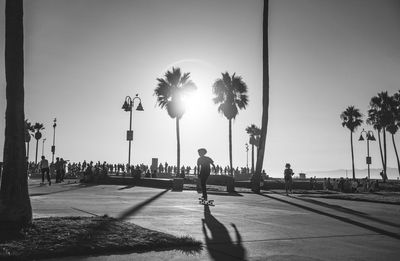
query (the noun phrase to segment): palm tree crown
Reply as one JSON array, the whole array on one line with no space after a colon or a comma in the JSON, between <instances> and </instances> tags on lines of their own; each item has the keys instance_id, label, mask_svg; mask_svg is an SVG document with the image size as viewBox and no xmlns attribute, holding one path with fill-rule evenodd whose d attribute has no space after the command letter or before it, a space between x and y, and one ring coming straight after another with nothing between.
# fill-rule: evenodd
<instances>
[{"instance_id":1,"label":"palm tree crown","mask_svg":"<svg viewBox=\"0 0 400 261\"><path fill-rule=\"evenodd\" d=\"M41 130L45 129L43 124L42 123L38 123L36 122L34 126L33 124L33 129L36 130L35 135L35 139L39 140L40 138L41 140L42 135L40 131Z\"/></svg>"},{"instance_id":2,"label":"palm tree crown","mask_svg":"<svg viewBox=\"0 0 400 261\"><path fill-rule=\"evenodd\" d=\"M249 133L250 137L250 144L253 145L258 146L258 143L259 137L261 133L261 129L256 126L255 124L252 124L245 129L248 135Z\"/></svg>"},{"instance_id":3,"label":"palm tree crown","mask_svg":"<svg viewBox=\"0 0 400 261\"><path fill-rule=\"evenodd\" d=\"M390 124L392 120L391 110L391 106L393 103L393 98L388 95L387 91L379 93L378 94L378 95L371 98L370 104L370 108L368 111L369 116L368 121L370 123L375 127L373 128L380 128L378 129L384 128Z\"/></svg>"},{"instance_id":4,"label":"palm tree crown","mask_svg":"<svg viewBox=\"0 0 400 261\"><path fill-rule=\"evenodd\" d=\"M340 116L340 117L342 120L342 125L343 127L347 127L351 132L354 132L363 122L362 118L361 120L362 115L359 111L359 109L357 109L353 106L349 106Z\"/></svg>"},{"instance_id":5,"label":"palm tree crown","mask_svg":"<svg viewBox=\"0 0 400 261\"><path fill-rule=\"evenodd\" d=\"M164 78L157 78L158 84L154 91L154 95L156 95L158 104L161 108L166 108L168 113L171 118L180 118L184 115L185 109L184 104L182 100L184 95L197 89L197 86L189 79L190 73L182 73L180 69L173 67L171 71L167 71Z\"/></svg>"},{"instance_id":6,"label":"palm tree crown","mask_svg":"<svg viewBox=\"0 0 400 261\"><path fill-rule=\"evenodd\" d=\"M235 75L235 72L231 77L227 71L226 73L222 73L222 78L216 80L213 85L213 93L217 96L213 100L215 104L219 104L218 111L223 114L229 120L234 119L238 113L238 109L245 109L248 103L247 89L247 85L243 82L242 77Z\"/></svg>"},{"instance_id":7,"label":"palm tree crown","mask_svg":"<svg viewBox=\"0 0 400 261\"><path fill-rule=\"evenodd\" d=\"M34 132L34 130L33 126L29 120L27 118L25 121L25 142L30 142L31 138L31 132Z\"/></svg>"}]
</instances>

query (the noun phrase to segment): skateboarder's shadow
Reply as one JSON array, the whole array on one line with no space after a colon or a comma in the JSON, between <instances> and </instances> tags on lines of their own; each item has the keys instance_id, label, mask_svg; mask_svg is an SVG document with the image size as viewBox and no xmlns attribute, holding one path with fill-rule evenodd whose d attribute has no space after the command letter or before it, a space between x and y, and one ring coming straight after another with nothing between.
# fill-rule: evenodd
<instances>
[{"instance_id":1,"label":"skateboarder's shadow","mask_svg":"<svg viewBox=\"0 0 400 261\"><path fill-rule=\"evenodd\" d=\"M204 219L202 219L202 227L205 238L205 240L210 256L215 260L245 260L246 256L246 251L242 244L242 239L240 234L235 225L236 224L231 223L231 226L234 228L236 236L236 242L233 242L230 236L229 232L226 227L213 216L208 205L204 205ZM206 228L207 227L210 232L210 236Z\"/></svg>"}]
</instances>

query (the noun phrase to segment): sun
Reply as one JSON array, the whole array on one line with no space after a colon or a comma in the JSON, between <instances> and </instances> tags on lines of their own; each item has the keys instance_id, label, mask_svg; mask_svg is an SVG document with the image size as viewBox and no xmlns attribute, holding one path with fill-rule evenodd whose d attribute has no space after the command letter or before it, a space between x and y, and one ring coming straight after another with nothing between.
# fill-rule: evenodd
<instances>
[{"instance_id":1,"label":"sun","mask_svg":"<svg viewBox=\"0 0 400 261\"><path fill-rule=\"evenodd\" d=\"M182 100L184 104L186 110L185 113L186 118L193 118L198 120L202 118L205 112L207 104L208 103L207 98L205 94L198 90L197 90L192 93L187 94L182 97Z\"/></svg>"},{"instance_id":2,"label":"sun","mask_svg":"<svg viewBox=\"0 0 400 261\"><path fill-rule=\"evenodd\" d=\"M190 73L190 78L197 87L197 90L186 94L182 98L185 108L185 112L183 116L183 124L187 125L187 127L193 128L201 122L207 122L211 113L215 112L215 107L212 101L212 87L213 80L220 74L216 67L207 61L199 59L189 58L191 59L182 59L168 65L165 71L173 67L177 67L181 68L182 72Z\"/></svg>"}]
</instances>

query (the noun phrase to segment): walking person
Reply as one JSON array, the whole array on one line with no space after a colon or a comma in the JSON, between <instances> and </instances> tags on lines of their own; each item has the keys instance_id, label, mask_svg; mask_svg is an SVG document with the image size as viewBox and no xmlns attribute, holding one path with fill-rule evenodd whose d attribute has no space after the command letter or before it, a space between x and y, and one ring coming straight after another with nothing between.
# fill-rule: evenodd
<instances>
[{"instance_id":1,"label":"walking person","mask_svg":"<svg viewBox=\"0 0 400 261\"><path fill-rule=\"evenodd\" d=\"M292 194L292 177L294 174L293 170L290 167L292 166L288 163L287 162L285 166L284 175L285 185L286 195L288 195L288 189Z\"/></svg>"},{"instance_id":2,"label":"walking person","mask_svg":"<svg viewBox=\"0 0 400 261\"><path fill-rule=\"evenodd\" d=\"M211 171L210 165L212 165L215 169L215 166L213 160L209 157L208 157L204 155L208 152L205 148L201 148L197 150L199 155L200 156L197 161L197 167L199 175L202 193L202 199L206 201L207 201L207 194L206 183Z\"/></svg>"},{"instance_id":3,"label":"walking person","mask_svg":"<svg viewBox=\"0 0 400 261\"><path fill-rule=\"evenodd\" d=\"M44 157L46 156L41 156L40 167L40 168L42 175L42 184L44 184L44 180L45 174L46 172L46 177L49 184L50 185L51 185L50 172L48 160Z\"/></svg>"}]
</instances>

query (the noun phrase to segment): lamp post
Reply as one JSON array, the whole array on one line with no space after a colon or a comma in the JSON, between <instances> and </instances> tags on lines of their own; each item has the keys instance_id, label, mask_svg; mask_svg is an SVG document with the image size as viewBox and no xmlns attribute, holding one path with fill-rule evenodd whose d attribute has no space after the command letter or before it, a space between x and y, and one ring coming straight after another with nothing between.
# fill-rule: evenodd
<instances>
[{"instance_id":1,"label":"lamp post","mask_svg":"<svg viewBox=\"0 0 400 261\"><path fill-rule=\"evenodd\" d=\"M366 163L368 166L368 179L370 179L370 165L372 162L372 158L370 157L369 150L369 141L374 141L376 140L374 136L372 131L368 130L369 131L365 131L364 128L361 132L360 136L359 141L363 141L364 139L363 134L364 132L366 136L367 146L367 152Z\"/></svg>"},{"instance_id":2,"label":"lamp post","mask_svg":"<svg viewBox=\"0 0 400 261\"><path fill-rule=\"evenodd\" d=\"M128 110L130 113L130 118L129 129L127 132L127 139L129 143L128 158L128 166L127 170L129 173L130 168L131 148L131 141L133 140L132 121L132 108L134 105L134 100L137 99L139 100L139 103L136 109L138 111L144 111L143 106L142 106L140 97L139 97L137 93L136 96L133 98L129 97L131 96L126 96L122 109L127 112Z\"/></svg>"},{"instance_id":3,"label":"lamp post","mask_svg":"<svg viewBox=\"0 0 400 261\"><path fill-rule=\"evenodd\" d=\"M53 126L53 144L51 148L52 156L52 163L54 163L55 146L55 130L57 125L56 122L56 118L54 118L53 123L54 121Z\"/></svg>"},{"instance_id":4,"label":"lamp post","mask_svg":"<svg viewBox=\"0 0 400 261\"><path fill-rule=\"evenodd\" d=\"M248 173L249 168L248 167L248 156L249 146L247 142L245 145L247 157L246 164L246 170Z\"/></svg>"},{"instance_id":5,"label":"lamp post","mask_svg":"<svg viewBox=\"0 0 400 261\"><path fill-rule=\"evenodd\" d=\"M45 137L42 141L42 156L44 156L44 144L46 140L46 139Z\"/></svg>"}]
</instances>

